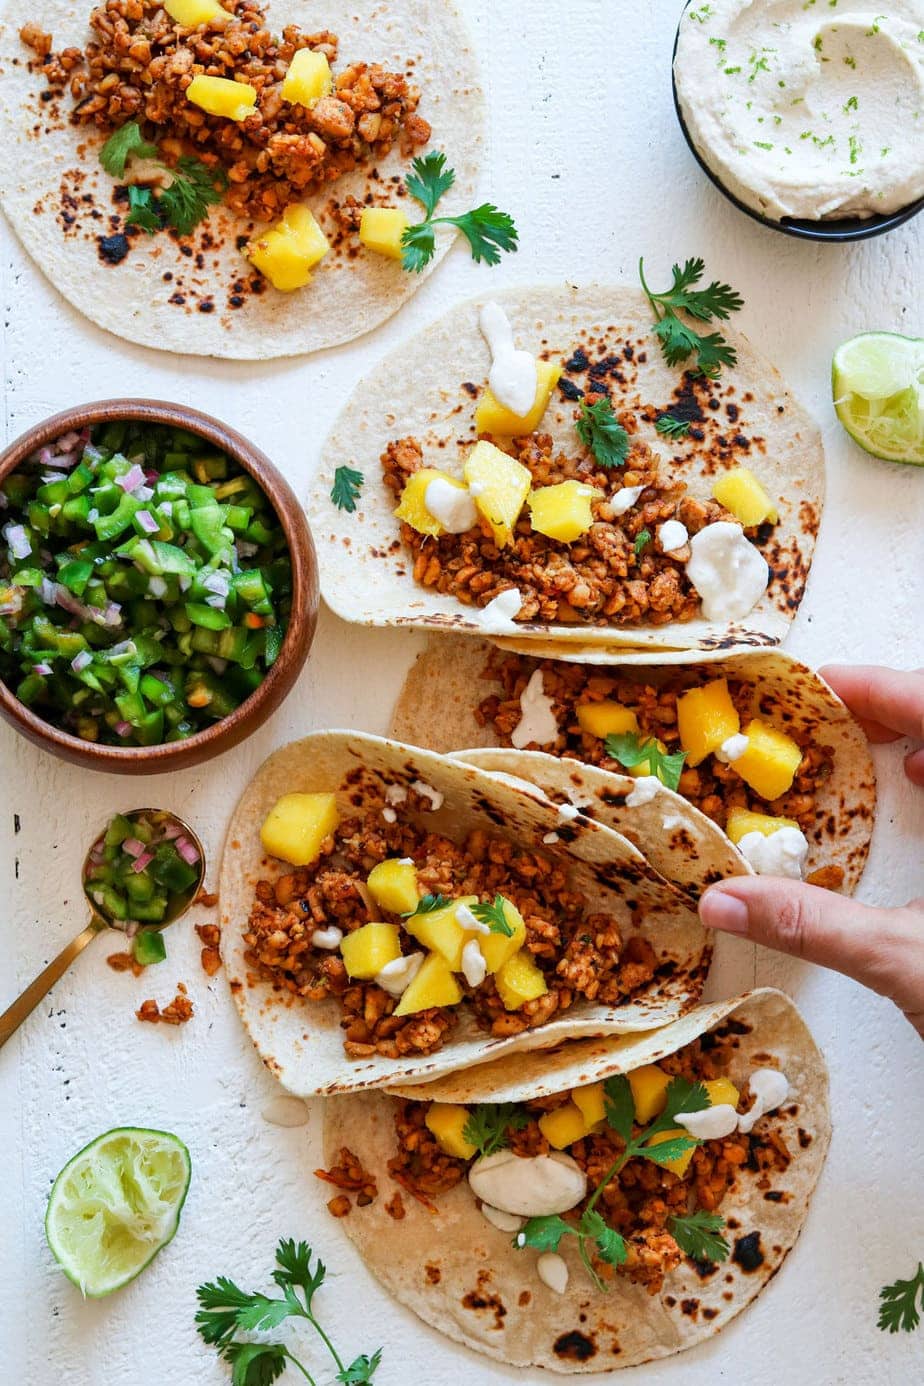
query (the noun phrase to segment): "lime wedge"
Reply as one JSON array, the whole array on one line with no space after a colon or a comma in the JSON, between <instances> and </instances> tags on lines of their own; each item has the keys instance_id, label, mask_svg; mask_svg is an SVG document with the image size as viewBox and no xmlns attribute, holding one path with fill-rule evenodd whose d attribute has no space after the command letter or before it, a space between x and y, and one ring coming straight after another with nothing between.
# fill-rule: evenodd
<instances>
[{"instance_id":1,"label":"lime wedge","mask_svg":"<svg viewBox=\"0 0 924 1386\"><path fill-rule=\"evenodd\" d=\"M855 441L868 452L886 460L924 466L924 341L886 332L861 334L845 342L836 352L833 360L832 381L835 410L842 424Z\"/></svg>"},{"instance_id":2,"label":"lime wedge","mask_svg":"<svg viewBox=\"0 0 924 1386\"><path fill-rule=\"evenodd\" d=\"M191 1166L188 1148L173 1134L140 1128L117 1128L98 1137L67 1162L55 1181L47 1206L45 1228L49 1247L64 1271L85 1296L98 1299L131 1282L174 1237L190 1181Z\"/></svg>"}]
</instances>

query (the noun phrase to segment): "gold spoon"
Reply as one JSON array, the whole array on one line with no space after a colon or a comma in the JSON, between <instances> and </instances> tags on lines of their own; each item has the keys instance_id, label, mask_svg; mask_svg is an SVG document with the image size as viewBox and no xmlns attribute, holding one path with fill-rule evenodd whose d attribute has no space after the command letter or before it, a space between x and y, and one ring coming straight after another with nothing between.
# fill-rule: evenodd
<instances>
[{"instance_id":1,"label":"gold spoon","mask_svg":"<svg viewBox=\"0 0 924 1386\"><path fill-rule=\"evenodd\" d=\"M95 884L87 879L94 849L101 835L97 835L85 858L82 873L82 887L91 909L91 917L88 926L58 954L0 1017L0 1049L6 1043L95 936L107 928L125 931L128 922L111 917L91 892ZM144 926L160 931L186 913L201 888L205 870L205 858L200 840L185 822L174 814L152 809L136 809L122 815L133 820L142 815L156 816L161 823L169 822L176 825L198 850L197 877L193 884L174 898L167 916L158 925Z\"/></svg>"}]
</instances>

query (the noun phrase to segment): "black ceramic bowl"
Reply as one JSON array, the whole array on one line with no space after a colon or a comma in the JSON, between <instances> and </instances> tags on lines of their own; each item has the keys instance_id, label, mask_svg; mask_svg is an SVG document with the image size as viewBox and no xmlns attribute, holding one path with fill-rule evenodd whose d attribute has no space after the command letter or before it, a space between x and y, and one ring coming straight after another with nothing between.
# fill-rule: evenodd
<instances>
[{"instance_id":1,"label":"black ceramic bowl","mask_svg":"<svg viewBox=\"0 0 924 1386\"><path fill-rule=\"evenodd\" d=\"M679 100L674 72L674 64L683 16L691 0L686 1L676 33L671 68L674 105L680 126L690 150L704 173L729 202L750 218L760 224L787 235L811 241L840 243L868 239L881 235L907 222L924 209L924 196L906 207L890 213L863 218L818 220L791 218L775 219L764 216L732 194L706 162L695 145L686 124Z\"/></svg>"}]
</instances>

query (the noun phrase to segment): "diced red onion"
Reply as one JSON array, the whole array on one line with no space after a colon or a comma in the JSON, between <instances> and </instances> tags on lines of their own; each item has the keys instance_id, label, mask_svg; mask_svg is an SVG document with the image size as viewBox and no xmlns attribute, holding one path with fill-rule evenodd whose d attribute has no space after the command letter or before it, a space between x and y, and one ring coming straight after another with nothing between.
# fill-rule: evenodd
<instances>
[{"instance_id":1,"label":"diced red onion","mask_svg":"<svg viewBox=\"0 0 924 1386\"><path fill-rule=\"evenodd\" d=\"M159 507L163 514L169 518L171 518L173 513L173 502L168 500L160 503Z\"/></svg>"},{"instance_id":2,"label":"diced red onion","mask_svg":"<svg viewBox=\"0 0 924 1386\"><path fill-rule=\"evenodd\" d=\"M52 672L52 667L46 662L42 661L33 665L33 672L43 677L51 676Z\"/></svg>"},{"instance_id":3,"label":"diced red onion","mask_svg":"<svg viewBox=\"0 0 924 1386\"><path fill-rule=\"evenodd\" d=\"M144 473L141 467L136 463L131 466L127 472L115 478L115 484L128 493L134 493L138 487L143 486L145 479Z\"/></svg>"},{"instance_id":4,"label":"diced red onion","mask_svg":"<svg viewBox=\"0 0 924 1386\"><path fill-rule=\"evenodd\" d=\"M45 446L40 449L35 459L40 466L47 467L53 465L54 453L51 447Z\"/></svg>"},{"instance_id":5,"label":"diced red onion","mask_svg":"<svg viewBox=\"0 0 924 1386\"><path fill-rule=\"evenodd\" d=\"M216 570L209 573L203 578L202 584L205 589L213 593L219 593L223 595L227 595L230 586L228 577L225 573Z\"/></svg>"},{"instance_id":6,"label":"diced red onion","mask_svg":"<svg viewBox=\"0 0 924 1386\"><path fill-rule=\"evenodd\" d=\"M149 534L158 533L160 525L153 515L146 508L136 512L135 518L144 531Z\"/></svg>"},{"instance_id":7,"label":"diced red onion","mask_svg":"<svg viewBox=\"0 0 924 1386\"><path fill-rule=\"evenodd\" d=\"M89 666L92 662L92 654L87 650L81 650L75 655L71 661L71 667L74 672L78 673Z\"/></svg>"},{"instance_id":8,"label":"diced red onion","mask_svg":"<svg viewBox=\"0 0 924 1386\"><path fill-rule=\"evenodd\" d=\"M252 556L257 553L259 546L249 541L242 540L238 540L236 545L237 550L241 557L247 558Z\"/></svg>"},{"instance_id":9,"label":"diced red onion","mask_svg":"<svg viewBox=\"0 0 924 1386\"><path fill-rule=\"evenodd\" d=\"M114 730L118 736L123 738L129 735L132 729L131 725L128 721L121 720L115 724Z\"/></svg>"},{"instance_id":10,"label":"diced red onion","mask_svg":"<svg viewBox=\"0 0 924 1386\"><path fill-rule=\"evenodd\" d=\"M182 592L186 592L191 585L191 579L188 575L180 574L178 580L179 587Z\"/></svg>"},{"instance_id":11,"label":"diced red onion","mask_svg":"<svg viewBox=\"0 0 924 1386\"><path fill-rule=\"evenodd\" d=\"M10 523L3 528L2 533L8 544L13 557L17 559L24 559L32 553L31 545L23 525Z\"/></svg>"},{"instance_id":12,"label":"diced red onion","mask_svg":"<svg viewBox=\"0 0 924 1386\"><path fill-rule=\"evenodd\" d=\"M182 834L182 830L178 824L174 822L168 822L163 829L163 836L165 840L173 840L177 838Z\"/></svg>"},{"instance_id":13,"label":"diced red onion","mask_svg":"<svg viewBox=\"0 0 924 1386\"><path fill-rule=\"evenodd\" d=\"M148 592L152 597L161 598L165 596L168 589L166 579L160 575L153 575L149 578L148 585Z\"/></svg>"},{"instance_id":14,"label":"diced red onion","mask_svg":"<svg viewBox=\"0 0 924 1386\"><path fill-rule=\"evenodd\" d=\"M207 661L213 670L220 676L224 674L227 668L228 661L218 656L206 656Z\"/></svg>"},{"instance_id":15,"label":"diced red onion","mask_svg":"<svg viewBox=\"0 0 924 1386\"><path fill-rule=\"evenodd\" d=\"M123 840L122 844L122 850L131 857L136 859L145 853L146 848L145 844L137 838L130 837Z\"/></svg>"},{"instance_id":16,"label":"diced red onion","mask_svg":"<svg viewBox=\"0 0 924 1386\"><path fill-rule=\"evenodd\" d=\"M42 474L41 480L44 485L56 484L61 481L67 481L66 473L59 471L49 471Z\"/></svg>"},{"instance_id":17,"label":"diced red onion","mask_svg":"<svg viewBox=\"0 0 924 1386\"><path fill-rule=\"evenodd\" d=\"M139 856L132 864L131 870L136 873L140 873L150 864L154 857L154 853L146 850L143 855Z\"/></svg>"},{"instance_id":18,"label":"diced red onion","mask_svg":"<svg viewBox=\"0 0 924 1386\"><path fill-rule=\"evenodd\" d=\"M226 595L218 593L213 593L205 598L205 604L214 609L224 610L227 600Z\"/></svg>"},{"instance_id":19,"label":"diced red onion","mask_svg":"<svg viewBox=\"0 0 924 1386\"><path fill-rule=\"evenodd\" d=\"M68 453L72 451L77 445L80 440L80 434L75 431L70 431L57 440L55 446L59 452Z\"/></svg>"},{"instance_id":20,"label":"diced red onion","mask_svg":"<svg viewBox=\"0 0 924 1386\"><path fill-rule=\"evenodd\" d=\"M0 510L4 510L8 508L9 504L8 498L4 492L0 489Z\"/></svg>"},{"instance_id":21,"label":"diced red onion","mask_svg":"<svg viewBox=\"0 0 924 1386\"><path fill-rule=\"evenodd\" d=\"M159 479L159 474L156 470L150 469L145 469L145 478L148 484L154 485Z\"/></svg>"},{"instance_id":22,"label":"diced red onion","mask_svg":"<svg viewBox=\"0 0 924 1386\"><path fill-rule=\"evenodd\" d=\"M94 507L89 510L87 518L90 524L95 524L99 517L99 511Z\"/></svg>"},{"instance_id":23,"label":"diced red onion","mask_svg":"<svg viewBox=\"0 0 924 1386\"><path fill-rule=\"evenodd\" d=\"M182 835L175 840L176 850L183 860L189 865L194 865L198 863L200 858L199 853L196 848L186 837Z\"/></svg>"},{"instance_id":24,"label":"diced red onion","mask_svg":"<svg viewBox=\"0 0 924 1386\"><path fill-rule=\"evenodd\" d=\"M56 584L46 577L43 577L39 589L41 599L45 605L56 605Z\"/></svg>"},{"instance_id":25,"label":"diced red onion","mask_svg":"<svg viewBox=\"0 0 924 1386\"><path fill-rule=\"evenodd\" d=\"M154 493L153 488L143 483L135 489L133 493L136 499L144 503L152 499Z\"/></svg>"}]
</instances>

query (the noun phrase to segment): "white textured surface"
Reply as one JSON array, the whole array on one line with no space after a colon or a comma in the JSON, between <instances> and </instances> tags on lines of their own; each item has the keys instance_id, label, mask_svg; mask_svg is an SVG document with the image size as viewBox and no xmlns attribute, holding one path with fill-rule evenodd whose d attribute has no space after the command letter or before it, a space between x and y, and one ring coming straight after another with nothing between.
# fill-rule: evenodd
<instances>
[{"instance_id":1,"label":"white textured surface","mask_svg":"<svg viewBox=\"0 0 924 1386\"><path fill-rule=\"evenodd\" d=\"M304 494L325 432L359 372L448 303L498 284L544 278L634 277L638 255L646 254L655 283L666 278L671 260L699 252L746 296L741 325L780 367L827 428L830 494L816 567L789 648L812 664L835 658L922 663L924 472L877 463L849 447L829 411L828 362L839 340L869 326L923 333L919 294L924 218L885 239L851 247L812 248L746 222L705 183L683 146L670 103L669 59L679 0L636 5L594 0L569 9L507 0L464 0L475 27L489 94L492 140L483 191L517 214L524 249L493 274L468 264L459 248L406 310L374 338L309 360L262 366L171 360L124 345L81 322L31 269L4 226L1 265L4 438L69 403L120 392L187 400L225 418L263 446ZM338 1342L351 1354L385 1344L381 1385L526 1380L450 1346L380 1294L328 1215L316 1180L320 1111L301 1129L271 1127L259 1115L274 1086L243 1038L221 975L209 982L199 969L197 939L182 926L170 937L170 961L137 982L105 967L108 939L99 940L0 1058L0 1144L5 1164L0 1207L0 1380L22 1386L219 1386L229 1375L199 1343L192 1322L195 1284L220 1272L263 1286L278 1235L310 1238L336 1272L318 1300ZM729 944L710 985L713 993L758 980L785 987L801 1004L831 1062L835 1140L804 1239L757 1305L712 1344L636 1374L655 1384L907 1383L920 1377L924 1336L882 1336L875 1327L877 1291L924 1256L924 1055L918 1040L890 1006L840 979ZM215 858L230 806L250 773L274 746L311 728L334 724L383 731L405 668L417 648L415 637L353 629L326 617L305 675L281 713L243 748L208 768L142 784L83 773L41 755L0 727L0 878L5 882L0 1008L83 923L77 874L84 844L110 811L152 799L191 817ZM46 1190L63 1161L96 1133L123 1121L166 1126L191 1146L195 1174L179 1236L140 1282L110 1300L86 1305L52 1266L41 1232ZM883 903L921 893L924 797L910 794L894 747L876 755L882 783L879 825L862 898ZM187 980L198 1014L180 1032L139 1026L131 1012L147 994L168 1000L177 979Z\"/></svg>"}]
</instances>

